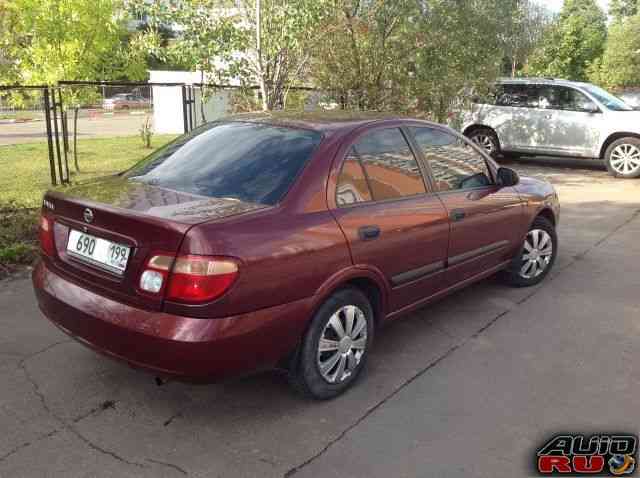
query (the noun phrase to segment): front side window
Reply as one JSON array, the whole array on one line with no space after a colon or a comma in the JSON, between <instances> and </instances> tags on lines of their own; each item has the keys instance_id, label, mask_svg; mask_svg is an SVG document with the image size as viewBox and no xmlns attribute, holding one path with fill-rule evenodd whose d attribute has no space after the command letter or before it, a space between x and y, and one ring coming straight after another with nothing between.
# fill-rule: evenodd
<instances>
[{"instance_id":1,"label":"front side window","mask_svg":"<svg viewBox=\"0 0 640 478\"><path fill-rule=\"evenodd\" d=\"M539 108L583 112L593 110L597 105L581 92L572 88L561 86L541 86L539 92Z\"/></svg>"},{"instance_id":2,"label":"front side window","mask_svg":"<svg viewBox=\"0 0 640 478\"><path fill-rule=\"evenodd\" d=\"M437 191L442 192L490 186L492 183L490 170L483 156L461 139L444 131L426 127L413 127L411 130L431 169Z\"/></svg>"},{"instance_id":3,"label":"front side window","mask_svg":"<svg viewBox=\"0 0 640 478\"><path fill-rule=\"evenodd\" d=\"M402 133L398 128L375 130L367 134L354 145L353 150L361 162L371 193L373 200L377 201L405 197L425 193L426 189L418 163Z\"/></svg>"},{"instance_id":4,"label":"front side window","mask_svg":"<svg viewBox=\"0 0 640 478\"><path fill-rule=\"evenodd\" d=\"M321 140L321 134L315 131L247 122L220 122L207 124L181 137L147 157L123 175L128 179L179 191L214 198L228 198L260 204L271 205L278 203L289 189Z\"/></svg>"}]
</instances>

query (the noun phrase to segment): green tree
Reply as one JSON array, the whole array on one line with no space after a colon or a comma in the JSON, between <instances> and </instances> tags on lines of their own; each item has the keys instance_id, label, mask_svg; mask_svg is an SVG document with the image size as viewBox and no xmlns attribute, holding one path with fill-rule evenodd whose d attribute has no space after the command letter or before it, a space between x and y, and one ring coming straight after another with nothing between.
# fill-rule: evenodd
<instances>
[{"instance_id":1,"label":"green tree","mask_svg":"<svg viewBox=\"0 0 640 478\"><path fill-rule=\"evenodd\" d=\"M501 18L505 31L504 43L506 66L505 70L514 78L519 71L525 67L532 52L537 48L547 32L553 21L553 14L543 5L534 0L512 0L511 4L506 4L509 13Z\"/></svg>"},{"instance_id":2,"label":"green tree","mask_svg":"<svg viewBox=\"0 0 640 478\"><path fill-rule=\"evenodd\" d=\"M176 25L176 38L164 45L149 41L149 48L156 57L168 60L202 72L204 83L224 83L238 77L243 85L259 85L263 109L270 110L284 105L289 88L304 77L311 55L311 48L320 34L318 27L326 12L326 0L240 0L236 2L225 0L182 0L175 2L137 0L135 8L148 16L150 32L157 32L164 25Z\"/></svg>"},{"instance_id":3,"label":"green tree","mask_svg":"<svg viewBox=\"0 0 640 478\"><path fill-rule=\"evenodd\" d=\"M333 0L330 14L323 27L327 33L315 51L311 75L316 85L337 95L345 106L361 109L389 109L402 102L403 89L407 84L409 70L413 65L411 60L415 47L416 30L409 27L410 22L420 14L417 3L404 0L391 2L383 0Z\"/></svg>"},{"instance_id":4,"label":"green tree","mask_svg":"<svg viewBox=\"0 0 640 478\"><path fill-rule=\"evenodd\" d=\"M105 78L103 68L106 58L112 58L118 51L125 26L121 0L10 0L4 4L11 23L11 30L0 32L4 43L8 45L16 66L18 79L22 82L36 84L42 83L53 84L60 80L92 80Z\"/></svg>"},{"instance_id":5,"label":"green tree","mask_svg":"<svg viewBox=\"0 0 640 478\"><path fill-rule=\"evenodd\" d=\"M590 67L590 80L609 88L618 88L632 86L640 86L640 15L636 15L613 23L610 27L605 49L603 56Z\"/></svg>"},{"instance_id":6,"label":"green tree","mask_svg":"<svg viewBox=\"0 0 640 478\"><path fill-rule=\"evenodd\" d=\"M528 73L534 75L560 77L576 80L586 80L588 75L587 71L592 63L602 55L607 33L606 16L595 0L565 0L564 4L558 19L546 35L540 47L533 53L529 63Z\"/></svg>"},{"instance_id":7,"label":"green tree","mask_svg":"<svg viewBox=\"0 0 640 478\"><path fill-rule=\"evenodd\" d=\"M638 12L638 0L610 0L609 7L609 15L613 18L614 22L624 19L624 18L636 15Z\"/></svg>"},{"instance_id":8,"label":"green tree","mask_svg":"<svg viewBox=\"0 0 640 478\"><path fill-rule=\"evenodd\" d=\"M483 89L499 75L505 50L505 41L508 37L503 16L504 12L512 13L510 7L512 2L508 0L486 0L482 2L465 2L461 3L444 0L431 1L431 8L418 24L421 42L416 52L416 72L413 83L413 95L418 99L419 109L430 112L432 118L439 122L448 121L457 127L456 112L469 100L472 92Z\"/></svg>"}]
</instances>

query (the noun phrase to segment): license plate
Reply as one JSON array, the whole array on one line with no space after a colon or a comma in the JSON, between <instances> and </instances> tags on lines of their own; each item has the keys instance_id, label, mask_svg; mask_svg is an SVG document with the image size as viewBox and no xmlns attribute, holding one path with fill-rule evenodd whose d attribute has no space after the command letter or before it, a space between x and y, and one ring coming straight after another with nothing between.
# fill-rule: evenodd
<instances>
[{"instance_id":1,"label":"license plate","mask_svg":"<svg viewBox=\"0 0 640 478\"><path fill-rule=\"evenodd\" d=\"M97 266L119 274L123 274L126 267L130 251L128 246L123 245L72 229L70 232L67 247L67 252L73 256L79 259Z\"/></svg>"}]
</instances>

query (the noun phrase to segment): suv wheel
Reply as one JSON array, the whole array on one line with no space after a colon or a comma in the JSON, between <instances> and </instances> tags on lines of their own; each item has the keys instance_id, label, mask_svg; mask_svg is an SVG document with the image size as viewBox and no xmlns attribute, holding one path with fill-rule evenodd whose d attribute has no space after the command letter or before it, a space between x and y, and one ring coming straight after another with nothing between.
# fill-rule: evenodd
<instances>
[{"instance_id":1,"label":"suv wheel","mask_svg":"<svg viewBox=\"0 0 640 478\"><path fill-rule=\"evenodd\" d=\"M312 398L321 400L332 398L342 393L352 385L364 367L368 352L372 344L374 329L374 320L373 309L367 297L357 289L347 288L334 293L317 311L304 338L296 361L289 371L290 383L301 393Z\"/></svg>"},{"instance_id":2,"label":"suv wheel","mask_svg":"<svg viewBox=\"0 0 640 478\"><path fill-rule=\"evenodd\" d=\"M535 285L542 281L552 268L556 258L558 249L557 235L554 226L545 218L540 216L535 219L528 232L519 253L514 258L508 269L503 273L503 277L508 284L517 287L526 287Z\"/></svg>"},{"instance_id":3,"label":"suv wheel","mask_svg":"<svg viewBox=\"0 0 640 478\"><path fill-rule=\"evenodd\" d=\"M469 136L471 140L483 149L491 156L495 158L500 153L500 149L498 137L494 131L488 128L480 128L473 131Z\"/></svg>"},{"instance_id":4,"label":"suv wheel","mask_svg":"<svg viewBox=\"0 0 640 478\"><path fill-rule=\"evenodd\" d=\"M615 141L608 147L605 154L606 166L609 173L615 177L626 178L635 178L640 177L640 139L630 137L626 137Z\"/></svg>"}]
</instances>

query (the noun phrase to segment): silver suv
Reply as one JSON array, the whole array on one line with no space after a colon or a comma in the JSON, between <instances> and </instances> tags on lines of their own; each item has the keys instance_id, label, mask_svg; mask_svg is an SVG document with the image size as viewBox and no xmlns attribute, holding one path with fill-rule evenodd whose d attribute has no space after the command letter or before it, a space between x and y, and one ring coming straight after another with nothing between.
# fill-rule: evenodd
<instances>
[{"instance_id":1,"label":"silver suv","mask_svg":"<svg viewBox=\"0 0 640 478\"><path fill-rule=\"evenodd\" d=\"M484 98L477 99L470 112L464 118L463 133L493 156L503 153L516 156L523 154L565 156L603 159L609 172L616 177L632 178L640 177L640 111L636 111L623 101L593 84L551 79L530 78L502 80L497 82L492 92Z\"/></svg>"}]
</instances>

